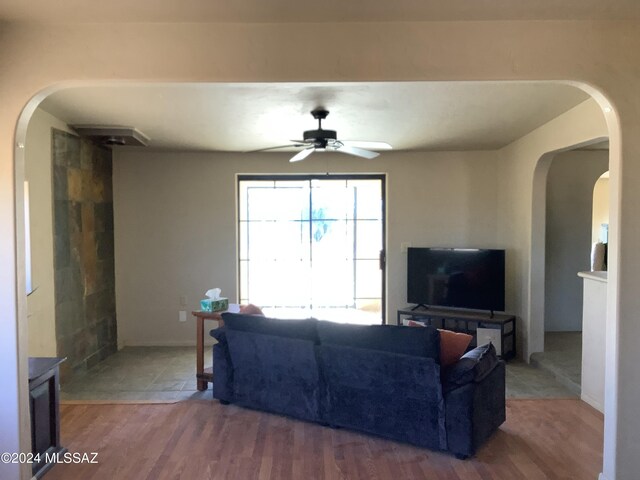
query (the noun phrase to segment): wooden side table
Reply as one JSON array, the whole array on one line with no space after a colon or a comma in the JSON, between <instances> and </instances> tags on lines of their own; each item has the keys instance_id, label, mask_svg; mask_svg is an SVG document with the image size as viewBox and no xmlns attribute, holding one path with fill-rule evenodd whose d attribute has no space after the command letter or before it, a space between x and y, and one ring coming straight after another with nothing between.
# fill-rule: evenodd
<instances>
[{"instance_id":1,"label":"wooden side table","mask_svg":"<svg viewBox=\"0 0 640 480\"><path fill-rule=\"evenodd\" d=\"M207 390L208 386L213 380L212 367L204 368L204 320L210 320L219 322L219 326L223 326L222 313L229 312L235 313L239 312L239 304L229 304L229 310L217 312L193 311L192 315L196 317L197 324L196 339L197 350L196 353L196 368L197 390L202 391Z\"/></svg>"}]
</instances>

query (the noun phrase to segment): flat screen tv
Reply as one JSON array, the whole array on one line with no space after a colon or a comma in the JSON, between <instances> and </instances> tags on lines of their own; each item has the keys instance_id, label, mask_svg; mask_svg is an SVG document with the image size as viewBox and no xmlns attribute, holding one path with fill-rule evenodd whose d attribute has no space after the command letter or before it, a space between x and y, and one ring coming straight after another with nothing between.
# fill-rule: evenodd
<instances>
[{"instance_id":1,"label":"flat screen tv","mask_svg":"<svg viewBox=\"0 0 640 480\"><path fill-rule=\"evenodd\" d=\"M408 302L424 306L438 306L495 311L504 311L505 295L505 250L486 249L428 248L408 248L408 265L407 298Z\"/></svg>"}]
</instances>

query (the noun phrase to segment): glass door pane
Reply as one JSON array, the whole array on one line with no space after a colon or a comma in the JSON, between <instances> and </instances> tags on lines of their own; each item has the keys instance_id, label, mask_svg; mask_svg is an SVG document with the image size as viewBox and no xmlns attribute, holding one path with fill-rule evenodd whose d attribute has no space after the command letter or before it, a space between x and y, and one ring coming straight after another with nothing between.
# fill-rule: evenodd
<instances>
[{"instance_id":1,"label":"glass door pane","mask_svg":"<svg viewBox=\"0 0 640 480\"><path fill-rule=\"evenodd\" d=\"M321 319L375 324L383 321L383 272L380 268L379 255L384 245L383 177L358 179L354 176L320 178L310 177L272 178L239 180L239 227L240 296L241 302L258 304L269 315L287 318L314 316Z\"/></svg>"}]
</instances>

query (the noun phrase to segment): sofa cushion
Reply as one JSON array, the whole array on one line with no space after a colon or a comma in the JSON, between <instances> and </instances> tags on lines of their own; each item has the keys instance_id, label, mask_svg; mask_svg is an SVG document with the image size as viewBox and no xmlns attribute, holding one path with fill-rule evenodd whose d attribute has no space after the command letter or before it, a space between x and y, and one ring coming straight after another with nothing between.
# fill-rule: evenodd
<instances>
[{"instance_id":1,"label":"sofa cushion","mask_svg":"<svg viewBox=\"0 0 640 480\"><path fill-rule=\"evenodd\" d=\"M375 433L386 437L436 449L446 449L446 436L444 422L444 404L440 379L440 368L435 359L405 355L377 350L330 344L323 344L318 347L327 394L323 396L322 409L325 421L330 424Z\"/></svg>"},{"instance_id":2,"label":"sofa cushion","mask_svg":"<svg viewBox=\"0 0 640 480\"><path fill-rule=\"evenodd\" d=\"M500 361L497 356L494 346L490 343L478 347L466 353L460 360L450 367L446 369L443 375L443 382L446 391L472 382L481 382L486 376L490 374Z\"/></svg>"},{"instance_id":3,"label":"sofa cushion","mask_svg":"<svg viewBox=\"0 0 640 480\"><path fill-rule=\"evenodd\" d=\"M313 421L320 421L319 399L321 390L320 371L316 356L316 343L311 340L229 329L226 333L233 371L233 402L239 405L252 407Z\"/></svg>"},{"instance_id":4,"label":"sofa cushion","mask_svg":"<svg viewBox=\"0 0 640 480\"><path fill-rule=\"evenodd\" d=\"M441 366L446 367L455 364L463 355L466 351L474 336L465 333L452 331L443 329L437 329L440 333L440 354Z\"/></svg>"},{"instance_id":5,"label":"sofa cushion","mask_svg":"<svg viewBox=\"0 0 640 480\"><path fill-rule=\"evenodd\" d=\"M344 324L326 321L318 321L317 326L318 334L321 344L339 345L357 348L369 349L427 358L432 358L439 364L439 333L434 327L416 328L406 328L393 325L364 325Z\"/></svg>"},{"instance_id":6,"label":"sofa cushion","mask_svg":"<svg viewBox=\"0 0 640 480\"><path fill-rule=\"evenodd\" d=\"M228 330L256 333L288 338L292 338L312 341L316 344L318 339L317 335L316 326L317 320L311 318L299 320L277 319L255 315L251 315L228 313L223 313L222 317Z\"/></svg>"},{"instance_id":7,"label":"sofa cushion","mask_svg":"<svg viewBox=\"0 0 640 480\"><path fill-rule=\"evenodd\" d=\"M444 329L438 329L440 336L440 363L443 367L451 365L458 361L465 352L472 340L474 336L464 333L451 331ZM405 326L423 328L427 326L425 323L408 319Z\"/></svg>"}]
</instances>

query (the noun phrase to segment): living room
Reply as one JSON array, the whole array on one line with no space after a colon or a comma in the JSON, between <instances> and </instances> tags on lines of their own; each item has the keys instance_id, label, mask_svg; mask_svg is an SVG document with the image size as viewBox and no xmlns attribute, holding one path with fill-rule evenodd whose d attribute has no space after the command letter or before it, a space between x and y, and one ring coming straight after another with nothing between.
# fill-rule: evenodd
<instances>
[{"instance_id":1,"label":"living room","mask_svg":"<svg viewBox=\"0 0 640 480\"><path fill-rule=\"evenodd\" d=\"M330 179L333 175L384 172L387 227L387 274L386 323L395 323L395 312L407 304L406 281L407 256L401 245L506 249L508 278L505 311L512 312L516 307L514 287L519 274L512 260L519 252L500 202L511 203L499 194L511 183L500 175L510 160L505 152L533 136L565 127L569 135L575 130L575 118L603 126L603 119L596 106L583 92L566 85L478 83L456 84L412 83L400 84L294 85L302 98L319 91L336 102L335 116L352 114L347 107L353 92L369 91L372 97L396 98L401 106L386 107L385 116L421 118L436 147L444 135L450 151L383 151L378 159L366 160L331 152L319 153L300 163L287 162L294 152L278 153L197 152L173 147L112 147L109 151L113 159L113 233L115 241L115 277L98 273L98 281L115 287L115 311L108 314L110 321L117 319L118 347L184 347L194 344L194 321L180 322L179 312L196 310L206 288L218 286L232 299L238 299L237 212L237 175L322 174ZM144 386L144 379L150 372L131 357L125 368L138 376L119 383L113 390L134 390L135 398L116 392L111 396L100 389L80 397L67 390L67 381L90 369L90 376L102 374L99 361L114 351L86 332L63 325L70 315L65 301L52 298L65 289L55 285L70 271L50 268L69 255L52 248L51 242L59 243L58 223L77 229L51 205L52 198L61 198L55 191L59 155L73 155L67 135L76 124L140 124L134 112L152 110L150 117L162 121L141 126L142 133L164 125L172 113L154 111L153 105L141 106L145 98L181 98L185 110L192 108L186 99L193 90L201 103L204 91L215 100L224 92L227 100L218 102L219 117L209 123L224 123L224 112L241 110L233 125L254 141L234 150L250 150L271 139L252 124L255 95L274 97L271 117L264 105L262 124L280 125L278 144L295 135L298 125L313 125L310 117L295 104L285 116L275 108L291 85L139 86L112 86L74 88L51 96L35 114L25 144L27 179L43 183L35 188L43 197L30 203L31 216L34 280L39 289L29 296L30 328L41 333L32 339L41 345L31 349L31 356L63 356L63 398L98 400L142 398L152 401L169 397L170 392L137 392L162 387L171 379L165 374L159 383ZM507 383L509 397L547 397L541 384L515 389L523 383L512 374ZM445 114L449 123L471 133L450 141L438 125ZM420 99L430 112L412 113L406 99ZM337 127L351 138L368 137L341 121ZM46 292L56 307L44 312L36 306ZM390 126L379 118L374 129L394 133ZM574 145L600 141L602 137L582 138L580 142L569 136ZM81 164L87 151L84 143L74 149ZM512 129L488 124L483 116L489 115ZM375 120L375 112L359 110L358 115ZM182 137L194 128L182 120ZM517 351L523 351L523 337L518 337ZM94 218L90 224L111 222ZM552 398L560 390L550 386ZM522 394L533 387L537 394ZM504 146L486 150L488 144ZM500 130L501 138L490 135ZM540 152L548 147L541 141ZM461 98L475 99L466 104ZM214 215L215 221L202 220Z\"/></svg>"},{"instance_id":2,"label":"living room","mask_svg":"<svg viewBox=\"0 0 640 480\"><path fill-rule=\"evenodd\" d=\"M429 140L417 151L387 151L370 161L338 154L320 153L305 162L289 163L290 153L240 153L210 146L199 153L194 145L178 151L179 133L174 134L174 145L152 147L169 139L156 140L150 147L113 147L113 211L118 329L118 346L190 345L193 341L192 324L178 321L178 310L195 311L205 290L216 286L229 298L238 299L236 175L244 174L330 174L386 173L387 273L386 323L392 323L397 310L406 305L406 253L400 245L507 249L506 310L520 317L524 331L540 329L534 322L529 326L516 288L527 281L516 259L525 254L516 217L509 211L519 199L510 168L520 146L531 142L540 155L600 141L607 136L604 121L594 102L576 88L561 85L478 83L437 85L417 82L407 84L297 85L301 98L322 89L326 97L347 96L334 114L339 127L350 128L338 115L373 117L373 113L348 109L350 92L371 90L370 96L401 94L405 102L417 97L432 116L420 130L412 123L417 115L405 105L386 106L385 115L403 115L412 119L395 130L414 128ZM134 98L153 98L197 92L199 103L205 86L128 87L117 86L73 89L53 95L42 106L67 118L67 122L38 111L39 127L26 146L28 176L45 185L52 174L47 151L52 142L49 128L71 131L69 124L132 124L139 108L127 108ZM258 127L252 127L253 138L234 150L248 150L274 142L281 142L313 123L305 108L294 103L285 113L264 111L260 124L282 124L274 141ZM255 95L273 95L276 100L292 86L219 86L206 87L211 98L219 98L221 92L241 99L219 107L242 112L232 126L246 132L254 114L250 107ZM51 196L38 184L34 190L46 196L30 204L33 228L41 229L52 221ZM32 263L35 269L54 261L51 255L52 232L32 231L39 260ZM37 312L31 317L38 330L52 332L51 298L45 312ZM543 351L539 338L527 340L518 338L518 350L526 352ZM446 138L448 127L429 127L447 117L450 124L458 123L461 133L457 139ZM51 268L37 276L52 297L54 276ZM516 100L537 103L537 118ZM566 137L547 141L544 136L564 130ZM479 125L487 113L495 118L493 125ZM477 98L475 108L461 100L462 96ZM387 126L366 128L376 134L398 120L391 120ZM165 110L153 112L149 117L170 116ZM594 129L575 137L575 131L587 127ZM163 118L150 128L167 127ZM509 131L494 124L515 124ZM42 292L35 291L30 302L37 301ZM348 136L367 136L356 130ZM223 113L213 122L224 123ZM214 223L203 220L214 215ZM462 118L474 118L463 125Z\"/></svg>"},{"instance_id":3,"label":"living room","mask_svg":"<svg viewBox=\"0 0 640 480\"><path fill-rule=\"evenodd\" d=\"M537 259L540 245L536 243L535 232L539 224L536 224L536 212L530 209L537 206L534 176L534 171L540 157L547 153L601 139L611 136L612 142L612 158L618 158L620 151L613 131L610 135L600 116L598 121L581 123L586 119L595 118L585 113L599 111L599 106L593 101L573 112L569 112L566 118L567 124L582 125L580 132L574 132L561 140L557 136L559 123L548 126L547 130L537 131L523 141L504 150L502 159L498 160L486 159L489 165L494 164L494 172L500 172L495 181L482 171L471 171L475 174L480 174L482 179L497 187L499 201L492 200L497 207L495 211L500 213L489 215L489 222L494 221L495 230L481 228L473 232L474 237L467 236L468 226L454 224L454 233L446 238L466 240L472 238L492 243L496 238L509 238L503 248L515 248L509 268L512 290L508 295L512 302L508 308L525 320L521 330L525 341L522 346L525 355L536 351L542 340L542 327L538 327L534 320L540 313L535 301L535 293L529 291L529 282L532 289L537 288L536 275L540 274L533 263L531 269L531 278L529 278L529 253L533 250L532 257ZM188 296L201 295L202 285L221 287L232 296L235 287L232 280L225 276L206 278L188 292ZM392 305L402 305L402 287L395 292L396 299L394 304L393 282L389 282L389 312L393 309ZM219 205L227 199L227 195L217 196L214 188L213 197L198 197L197 200L207 204ZM392 240L392 225L389 224L389 246L407 241L418 244L418 240L400 237ZM451 159L451 154L436 154L442 164ZM459 181L453 187L467 187L470 182L464 180L460 174ZM397 255L396 265L402 265L401 254L397 248L395 254L390 247L390 254ZM189 159L188 163L194 163L197 168L206 168L203 161ZM413 178L406 178L408 184L418 188L418 181ZM481 199L493 195L484 190L477 193ZM332 162L326 170L339 171L340 167ZM469 216L468 211L460 205L459 213ZM473 213L479 213L484 222L487 215L479 211L472 210ZM424 200L435 204L435 199L425 195ZM464 159L455 158L456 165L465 164ZM225 225L233 231L234 227L234 220ZM247 172L255 173L256 157L255 162ZM616 162L612 162L612 170L615 179ZM391 195L394 180L390 179L389 191ZM441 239L434 235L428 239L436 241ZM441 173L446 174L452 173L443 167ZM150 288L152 295L157 295L157 289ZM175 312L176 304L171 304L170 309ZM397 278L403 278L402 272L397 273ZM282 156L280 161L286 163L286 157ZM570 74L558 77L573 78ZM527 194L533 190L533 199ZM235 258L235 252L231 252L230 258ZM516 159L511 162L504 160L507 158ZM137 295L139 299L148 293L144 291L144 295ZM536 141L546 139L548 143ZM528 301L529 295L533 297L531 302ZM172 316L172 324L177 322ZM614 251L614 264L617 257ZM503 73L502 78L509 77ZM614 292L618 286L613 285ZM604 103L601 97L598 102ZM419 237L421 232L414 236ZM611 419L615 421L615 415Z\"/></svg>"}]
</instances>

